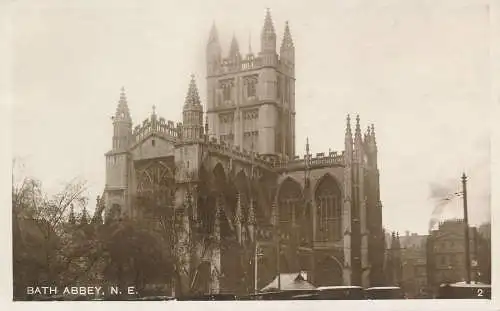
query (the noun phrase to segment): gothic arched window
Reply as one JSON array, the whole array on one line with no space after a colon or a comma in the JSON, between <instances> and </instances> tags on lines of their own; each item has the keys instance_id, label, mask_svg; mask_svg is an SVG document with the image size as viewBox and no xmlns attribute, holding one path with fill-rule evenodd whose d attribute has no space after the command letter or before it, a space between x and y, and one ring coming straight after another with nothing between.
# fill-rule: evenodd
<instances>
[{"instance_id":1,"label":"gothic arched window","mask_svg":"<svg viewBox=\"0 0 500 311\"><path fill-rule=\"evenodd\" d=\"M138 186L137 189L138 195L145 197L153 197L156 199L161 201L170 200L173 189L173 182L174 176L172 171L166 164L161 161L154 161L145 168L139 171L137 175Z\"/></svg>"},{"instance_id":2,"label":"gothic arched window","mask_svg":"<svg viewBox=\"0 0 500 311\"><path fill-rule=\"evenodd\" d=\"M316 190L315 196L315 200L317 207L317 211L316 240L321 241L338 241L342 236L342 226L341 203L341 193L337 183L330 175L326 175L320 182Z\"/></svg>"},{"instance_id":3,"label":"gothic arched window","mask_svg":"<svg viewBox=\"0 0 500 311\"><path fill-rule=\"evenodd\" d=\"M304 213L304 201L302 195L302 190L299 184L291 179L286 179L283 183L280 188L278 200L279 210L279 217L280 229L287 231L293 231L296 226L300 226L303 222L304 217L307 216Z\"/></svg>"}]
</instances>

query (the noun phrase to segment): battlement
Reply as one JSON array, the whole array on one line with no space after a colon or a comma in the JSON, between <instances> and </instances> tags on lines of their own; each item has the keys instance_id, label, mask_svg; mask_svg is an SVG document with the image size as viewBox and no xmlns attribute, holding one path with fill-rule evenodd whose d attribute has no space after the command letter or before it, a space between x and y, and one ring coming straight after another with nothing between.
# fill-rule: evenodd
<instances>
[{"instance_id":1,"label":"battlement","mask_svg":"<svg viewBox=\"0 0 500 311\"><path fill-rule=\"evenodd\" d=\"M206 143L209 151L224 155L231 158L250 163L253 162L254 164L268 168L272 168L272 162L270 158L259 154L259 153L238 148L239 147L234 147L222 141L218 141L214 137Z\"/></svg>"},{"instance_id":2,"label":"battlement","mask_svg":"<svg viewBox=\"0 0 500 311\"><path fill-rule=\"evenodd\" d=\"M306 155L302 158L297 156L292 160L287 160L281 157L261 155L261 154L236 147L233 147L223 141L219 141L215 138L212 138L207 144L209 151L218 153L234 159L236 159L250 163L250 162L271 169L277 170L278 172L288 170L304 170L307 164L310 169L335 166L341 166L345 165L344 151L340 152L332 151L327 155L324 153L319 153L315 156L309 155L308 161Z\"/></svg>"},{"instance_id":3,"label":"battlement","mask_svg":"<svg viewBox=\"0 0 500 311\"><path fill-rule=\"evenodd\" d=\"M176 140L180 137L181 131L182 123L179 122L175 124L173 121L166 121L163 117L158 118L154 113L150 118L145 119L140 125L136 125L133 130L132 136L133 136L132 142L134 143L138 142L151 133L158 133Z\"/></svg>"},{"instance_id":4,"label":"battlement","mask_svg":"<svg viewBox=\"0 0 500 311\"><path fill-rule=\"evenodd\" d=\"M267 57L265 58L251 54L247 54L246 58L239 59L235 59L227 58L223 59L218 70L217 74L237 73L237 72L253 70L261 68L265 66L273 66L279 68L284 71L292 70L293 66L291 62L284 60L280 59L278 55L274 58L273 56L271 59Z\"/></svg>"},{"instance_id":5,"label":"battlement","mask_svg":"<svg viewBox=\"0 0 500 311\"><path fill-rule=\"evenodd\" d=\"M310 169L325 167L336 166L341 166L345 165L344 151L340 152L334 151L330 151L327 156L325 153L317 153L315 156L311 155L306 155L302 158L297 156L292 160L279 159L273 163L273 167L279 170L301 170L306 168L306 163Z\"/></svg>"}]
</instances>

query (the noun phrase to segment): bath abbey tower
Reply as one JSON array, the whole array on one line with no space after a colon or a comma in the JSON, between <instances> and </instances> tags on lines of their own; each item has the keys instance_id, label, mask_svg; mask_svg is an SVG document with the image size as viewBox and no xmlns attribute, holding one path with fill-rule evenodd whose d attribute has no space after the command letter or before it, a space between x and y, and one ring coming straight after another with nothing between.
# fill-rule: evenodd
<instances>
[{"instance_id":1,"label":"bath abbey tower","mask_svg":"<svg viewBox=\"0 0 500 311\"><path fill-rule=\"evenodd\" d=\"M375 129L372 124L362 131L359 117L347 117L345 127L337 129L345 132L344 150L311 155L308 141L304 157L296 156L295 125L295 45L289 23L285 24L282 38L278 41L271 14L267 10L260 38L260 51L242 54L237 40L234 36L227 53L223 53L215 24L210 31L206 51L206 72L207 94L203 104L193 75L189 83L184 105L182 122L168 121L154 112L141 123L134 125L123 89L113 119L112 149L106 153L106 185L98 206L105 219L122 215L132 218L141 216L140 198L156 198L160 208L172 210L179 227L178 256L185 258L184 264L199 292L250 292L254 287L261 288L271 282L279 273L304 272L313 285L351 285L372 286L383 285L384 236L383 232ZM258 264L258 275L255 279L254 264Z\"/></svg>"}]
</instances>

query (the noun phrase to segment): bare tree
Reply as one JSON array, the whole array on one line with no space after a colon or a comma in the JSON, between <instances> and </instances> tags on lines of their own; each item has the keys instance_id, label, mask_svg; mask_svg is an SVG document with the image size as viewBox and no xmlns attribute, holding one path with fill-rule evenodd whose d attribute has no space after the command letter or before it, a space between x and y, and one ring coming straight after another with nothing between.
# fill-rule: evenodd
<instances>
[{"instance_id":1,"label":"bare tree","mask_svg":"<svg viewBox=\"0 0 500 311\"><path fill-rule=\"evenodd\" d=\"M67 262L71 260L65 252L66 244L73 242L67 238L67 227L70 210L85 208L87 200L85 195L86 183L75 179L66 184L62 189L54 195L50 196L43 191L41 182L31 178L23 178L17 183L13 173L12 198L14 284L14 294L16 298L22 295L23 289L29 284L58 284L64 275L65 270L68 266Z\"/></svg>"}]
</instances>

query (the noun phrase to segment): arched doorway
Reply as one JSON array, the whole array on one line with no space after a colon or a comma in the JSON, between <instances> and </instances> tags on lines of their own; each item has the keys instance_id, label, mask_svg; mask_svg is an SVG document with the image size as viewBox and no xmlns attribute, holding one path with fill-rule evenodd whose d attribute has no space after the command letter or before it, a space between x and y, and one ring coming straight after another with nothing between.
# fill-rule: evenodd
<instances>
[{"instance_id":1,"label":"arched doorway","mask_svg":"<svg viewBox=\"0 0 500 311\"><path fill-rule=\"evenodd\" d=\"M343 270L342 266L340 262L336 257L332 256L325 256L317 263L315 271L315 278L314 278L316 286L339 286L343 285Z\"/></svg>"}]
</instances>

